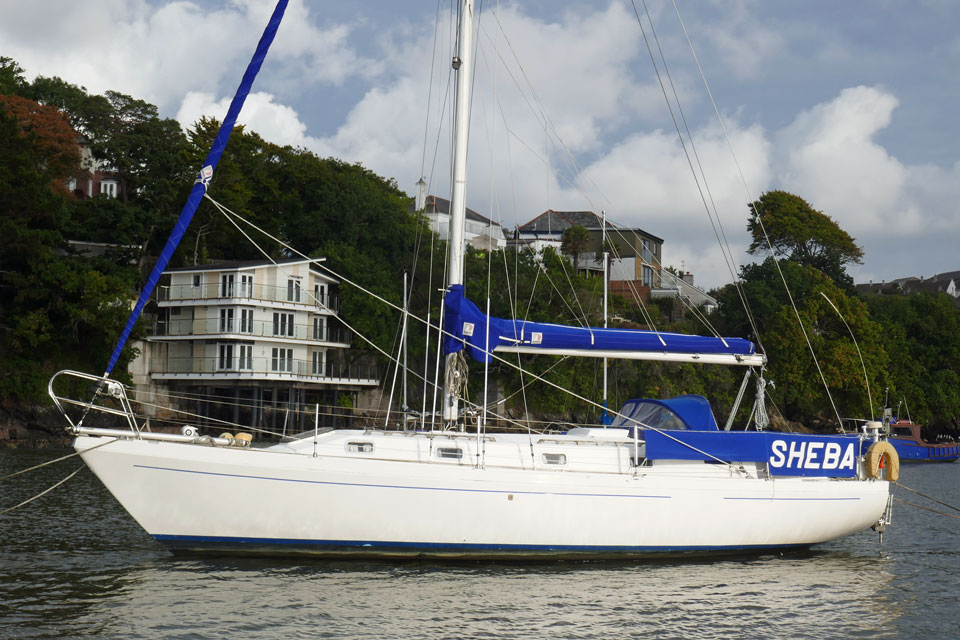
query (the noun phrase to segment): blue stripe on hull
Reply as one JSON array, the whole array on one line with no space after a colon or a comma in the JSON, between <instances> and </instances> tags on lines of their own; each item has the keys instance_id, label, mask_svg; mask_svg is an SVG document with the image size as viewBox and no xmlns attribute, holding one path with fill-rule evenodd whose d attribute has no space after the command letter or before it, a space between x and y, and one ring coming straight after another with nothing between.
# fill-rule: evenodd
<instances>
[{"instance_id":1,"label":"blue stripe on hull","mask_svg":"<svg viewBox=\"0 0 960 640\"><path fill-rule=\"evenodd\" d=\"M466 559L594 559L733 554L808 548L809 544L763 545L649 546L520 545L508 544L424 543L390 541L315 540L271 538L253 538L204 536L154 535L155 539L169 547L171 551L198 554L205 554L340 557Z\"/></svg>"}]
</instances>

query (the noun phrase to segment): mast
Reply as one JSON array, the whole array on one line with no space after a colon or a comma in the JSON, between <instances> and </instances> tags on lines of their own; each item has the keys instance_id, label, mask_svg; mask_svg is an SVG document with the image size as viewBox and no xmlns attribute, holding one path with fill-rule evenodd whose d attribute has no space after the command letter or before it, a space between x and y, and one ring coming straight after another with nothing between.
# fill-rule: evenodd
<instances>
[{"instance_id":1,"label":"mast","mask_svg":"<svg viewBox=\"0 0 960 640\"><path fill-rule=\"evenodd\" d=\"M474 0L461 0L457 51L452 63L457 76L456 104L454 125L455 129L453 157L452 189L450 206L448 287L457 284L463 284L464 236L465 225L466 169L473 68L473 38ZM458 354L454 353L446 355L446 371L443 402L443 422L457 421L458 416L458 397L450 385L451 374L456 368Z\"/></svg>"},{"instance_id":2,"label":"mast","mask_svg":"<svg viewBox=\"0 0 960 640\"><path fill-rule=\"evenodd\" d=\"M604 328L608 328L608 299L609 277L608 269L609 261L609 255L607 251L606 238L606 231L605 210L602 210L602 236L601 249L603 261L603 324ZM601 420L605 427L610 419L608 408L608 360L605 356L603 359L603 393L602 398L603 412Z\"/></svg>"}]
</instances>

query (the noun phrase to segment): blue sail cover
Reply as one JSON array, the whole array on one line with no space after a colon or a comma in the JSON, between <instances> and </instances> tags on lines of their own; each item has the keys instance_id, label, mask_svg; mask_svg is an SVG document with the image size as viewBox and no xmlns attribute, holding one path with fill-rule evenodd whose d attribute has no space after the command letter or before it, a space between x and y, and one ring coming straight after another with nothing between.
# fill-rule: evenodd
<instances>
[{"instance_id":1,"label":"blue sail cover","mask_svg":"<svg viewBox=\"0 0 960 640\"><path fill-rule=\"evenodd\" d=\"M739 338L720 338L639 330L577 327L489 317L489 349L484 348L486 344L487 316L472 302L464 296L463 285L452 285L445 296L444 349L446 354L457 352L466 346L471 356L481 362L489 361L490 357L485 351L491 352L502 346L517 346L550 349L700 354L753 355L756 350L752 342Z\"/></svg>"},{"instance_id":2,"label":"blue sail cover","mask_svg":"<svg viewBox=\"0 0 960 640\"><path fill-rule=\"evenodd\" d=\"M120 336L105 370L104 377L109 376L117 362L130 334L191 221L204 194L215 169L224 151L238 116L277 31L289 0L278 0L276 7L253 55L205 161L171 234L153 270L148 278Z\"/></svg>"}]
</instances>

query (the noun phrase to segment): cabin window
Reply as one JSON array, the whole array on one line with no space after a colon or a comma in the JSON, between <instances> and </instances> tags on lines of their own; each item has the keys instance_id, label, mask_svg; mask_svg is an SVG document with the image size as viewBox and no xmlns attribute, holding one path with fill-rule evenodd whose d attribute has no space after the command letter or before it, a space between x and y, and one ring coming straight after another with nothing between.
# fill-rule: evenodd
<instances>
[{"instance_id":1,"label":"cabin window","mask_svg":"<svg viewBox=\"0 0 960 640\"><path fill-rule=\"evenodd\" d=\"M346 443L346 451L352 453L372 453L374 449L374 444L370 442L362 442L352 441Z\"/></svg>"},{"instance_id":2,"label":"cabin window","mask_svg":"<svg viewBox=\"0 0 960 640\"><path fill-rule=\"evenodd\" d=\"M458 460L462 459L463 455L462 449L453 447L441 447L436 450L437 457L443 459L454 459Z\"/></svg>"},{"instance_id":3,"label":"cabin window","mask_svg":"<svg viewBox=\"0 0 960 640\"><path fill-rule=\"evenodd\" d=\"M541 457L544 464L551 465L556 465L561 466L566 464L566 455L562 453L543 453Z\"/></svg>"}]
</instances>

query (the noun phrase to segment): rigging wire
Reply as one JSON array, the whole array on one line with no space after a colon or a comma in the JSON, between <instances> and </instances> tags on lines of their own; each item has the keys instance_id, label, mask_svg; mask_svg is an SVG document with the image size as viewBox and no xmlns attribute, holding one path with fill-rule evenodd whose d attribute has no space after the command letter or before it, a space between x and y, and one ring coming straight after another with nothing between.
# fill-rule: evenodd
<instances>
[{"instance_id":1,"label":"rigging wire","mask_svg":"<svg viewBox=\"0 0 960 640\"><path fill-rule=\"evenodd\" d=\"M760 210L756 206L754 214L771 254L775 266L786 291L790 303L799 324L806 343L837 419L840 430L844 432L843 421L837 408L809 336L777 258L762 218ZM736 157L721 115L711 92L704 73L682 20L675 0L671 0L681 26L694 57L699 72L723 132L724 137L733 157L748 197L748 202L756 202L748 186L739 162ZM748 317L752 318L752 314L748 307L747 311ZM756 338L760 344L759 331ZM751 326L756 326L751 318Z\"/></svg>"}]
</instances>

